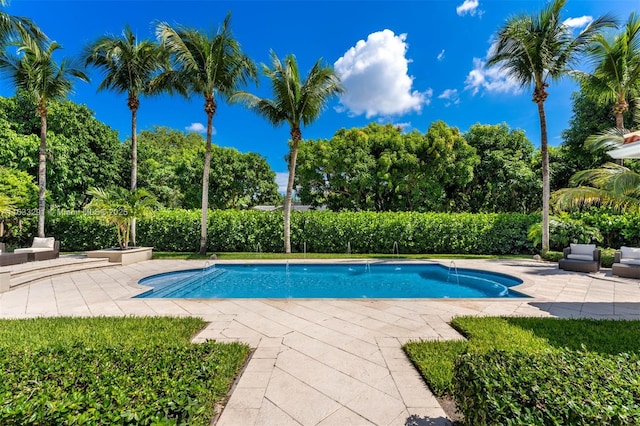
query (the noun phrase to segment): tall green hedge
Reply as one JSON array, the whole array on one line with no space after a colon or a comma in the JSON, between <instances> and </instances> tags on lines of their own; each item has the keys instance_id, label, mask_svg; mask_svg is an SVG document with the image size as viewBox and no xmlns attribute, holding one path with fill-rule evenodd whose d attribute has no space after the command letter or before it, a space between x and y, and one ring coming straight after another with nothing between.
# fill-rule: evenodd
<instances>
[{"instance_id":1,"label":"tall green hedge","mask_svg":"<svg viewBox=\"0 0 640 426\"><path fill-rule=\"evenodd\" d=\"M527 237L528 227L541 219L539 215L509 214L460 214L397 212L378 213L372 212L327 212L310 211L292 213L292 249L301 253L306 245L307 252L345 253L350 246L352 253L393 253L396 241L399 253L447 253L502 254L532 253L533 248ZM216 252L246 251L281 252L283 248L283 212L212 210L208 217L208 250ZM199 247L200 229L200 210L159 210L148 218L137 220L137 245L151 246L160 251L193 252ZM58 215L48 217L47 234L61 240L62 251L82 251L117 245L115 229L98 218L86 215Z\"/></svg>"}]
</instances>

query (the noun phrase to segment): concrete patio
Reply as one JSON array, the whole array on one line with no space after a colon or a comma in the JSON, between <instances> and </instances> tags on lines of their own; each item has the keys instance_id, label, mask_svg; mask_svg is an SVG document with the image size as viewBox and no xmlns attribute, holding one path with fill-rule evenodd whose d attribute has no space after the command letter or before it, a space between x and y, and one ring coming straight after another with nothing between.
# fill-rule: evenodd
<instances>
[{"instance_id":1,"label":"concrete patio","mask_svg":"<svg viewBox=\"0 0 640 426\"><path fill-rule=\"evenodd\" d=\"M238 299L216 300L162 299L131 299L146 288L136 284L140 278L161 272L202 267L205 261L152 260L130 265L63 273L16 287L0 295L0 318L23 318L43 316L143 316L160 315L201 317L210 323L194 340L243 341L256 350L236 385L227 404L218 421L218 425L440 425L450 424L444 412L401 350L401 344L413 339L461 339L460 335L447 324L451 318L460 315L506 315L640 319L640 281L611 277L610 270L589 274L560 271L555 264L523 260L456 260L456 266L502 272L520 277L525 282L515 289L532 297L525 299L322 299Z\"/></svg>"}]
</instances>

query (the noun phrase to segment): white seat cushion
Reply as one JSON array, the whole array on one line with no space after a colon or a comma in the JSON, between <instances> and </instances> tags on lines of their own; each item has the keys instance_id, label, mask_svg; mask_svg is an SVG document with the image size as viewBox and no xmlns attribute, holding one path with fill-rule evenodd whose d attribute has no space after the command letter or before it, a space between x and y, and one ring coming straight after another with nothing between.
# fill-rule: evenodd
<instances>
[{"instance_id":1,"label":"white seat cushion","mask_svg":"<svg viewBox=\"0 0 640 426\"><path fill-rule=\"evenodd\" d=\"M31 253L42 252L53 251L53 248L36 248L30 247L32 248L19 248L14 250L14 253Z\"/></svg>"},{"instance_id":2,"label":"white seat cushion","mask_svg":"<svg viewBox=\"0 0 640 426\"><path fill-rule=\"evenodd\" d=\"M620 250L622 259L640 259L640 248L622 246Z\"/></svg>"},{"instance_id":3,"label":"white seat cushion","mask_svg":"<svg viewBox=\"0 0 640 426\"><path fill-rule=\"evenodd\" d=\"M43 248L51 250L53 250L55 241L54 237L48 237L44 238L38 237L34 237L33 242L31 248Z\"/></svg>"},{"instance_id":4,"label":"white seat cushion","mask_svg":"<svg viewBox=\"0 0 640 426\"><path fill-rule=\"evenodd\" d=\"M580 260L593 261L593 255L580 254L576 254L570 253L572 254L568 254L567 257L569 259Z\"/></svg>"},{"instance_id":5,"label":"white seat cushion","mask_svg":"<svg viewBox=\"0 0 640 426\"><path fill-rule=\"evenodd\" d=\"M587 255L591 256L591 261L593 258L593 253L596 249L596 248L595 244L570 244L571 254L582 255Z\"/></svg>"},{"instance_id":6,"label":"white seat cushion","mask_svg":"<svg viewBox=\"0 0 640 426\"><path fill-rule=\"evenodd\" d=\"M638 265L640 265L640 259L628 258L621 258L620 261L621 264Z\"/></svg>"}]
</instances>

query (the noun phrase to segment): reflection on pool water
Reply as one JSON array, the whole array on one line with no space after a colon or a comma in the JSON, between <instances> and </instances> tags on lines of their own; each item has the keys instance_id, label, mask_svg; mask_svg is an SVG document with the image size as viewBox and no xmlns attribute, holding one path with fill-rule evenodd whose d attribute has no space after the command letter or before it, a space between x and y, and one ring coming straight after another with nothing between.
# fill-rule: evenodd
<instances>
[{"instance_id":1,"label":"reflection on pool water","mask_svg":"<svg viewBox=\"0 0 640 426\"><path fill-rule=\"evenodd\" d=\"M520 279L508 275L472 269L450 268L437 264L290 264L216 265L205 268L159 274L142 279L138 283L154 289L137 296L145 298L495 298L528 297L508 288L523 283Z\"/></svg>"}]
</instances>

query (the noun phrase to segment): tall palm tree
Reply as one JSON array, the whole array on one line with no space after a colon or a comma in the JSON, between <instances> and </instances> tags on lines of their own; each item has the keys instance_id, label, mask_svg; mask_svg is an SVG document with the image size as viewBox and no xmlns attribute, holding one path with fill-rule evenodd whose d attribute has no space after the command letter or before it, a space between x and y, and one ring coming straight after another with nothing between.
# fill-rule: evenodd
<instances>
[{"instance_id":1,"label":"tall palm tree","mask_svg":"<svg viewBox=\"0 0 640 426\"><path fill-rule=\"evenodd\" d=\"M240 93L233 99L243 103L277 127L285 122L289 123L291 139L289 159L289 173L285 198L284 213L284 241L286 254L291 254L290 231L290 217L293 187L299 142L302 140L301 125L309 125L318 118L330 98L344 91L339 78L331 67L322 65L320 58L302 81L294 54L286 56L283 64L273 50L271 56L271 68L262 63L262 71L271 81L274 99L264 99L248 93Z\"/></svg>"},{"instance_id":2,"label":"tall palm tree","mask_svg":"<svg viewBox=\"0 0 640 426\"><path fill-rule=\"evenodd\" d=\"M45 214L46 170L46 142L48 106L50 101L64 99L72 90L73 82L72 77L89 82L86 74L79 68L69 61L63 58L58 65L53 56L55 51L62 47L57 42L51 42L45 46L41 46L33 40L25 40L23 44L18 47L17 55L10 54L5 51L0 52L0 69L16 88L31 98L36 106L35 111L39 116L41 121L38 178L39 186L38 206L39 210L38 223L38 237L44 237Z\"/></svg>"},{"instance_id":3,"label":"tall palm tree","mask_svg":"<svg viewBox=\"0 0 640 426\"><path fill-rule=\"evenodd\" d=\"M595 66L593 73L577 72L573 73L582 83L582 88L586 94L602 102L613 103L612 111L616 119L616 128L625 129L623 116L629 109L629 103L630 97L637 96L640 89L640 15L632 11L623 30L614 36L597 33L588 49L587 54Z\"/></svg>"},{"instance_id":4,"label":"tall palm tree","mask_svg":"<svg viewBox=\"0 0 640 426\"><path fill-rule=\"evenodd\" d=\"M577 54L585 50L596 34L605 26L613 25L613 19L606 15L593 21L574 38L571 29L564 24L560 14L567 0L555 0L536 15L523 15L510 18L500 30L495 47L487 62L487 66L497 65L524 87L534 86L532 101L537 104L540 123L543 184L543 203L542 248L543 253L549 250L549 202L550 194L548 141L545 109L544 104L548 96L547 88L550 80L555 81L566 75L577 59Z\"/></svg>"},{"instance_id":5,"label":"tall palm tree","mask_svg":"<svg viewBox=\"0 0 640 426\"><path fill-rule=\"evenodd\" d=\"M612 163L607 163L600 168L581 171L572 176L570 183L576 187L564 188L554 192L553 196L556 208L563 210L586 207L594 205L613 208L621 211L640 212L640 175L623 166Z\"/></svg>"},{"instance_id":6,"label":"tall palm tree","mask_svg":"<svg viewBox=\"0 0 640 426\"><path fill-rule=\"evenodd\" d=\"M157 44L148 40L139 41L133 33L129 26L125 26L121 36L110 35L101 37L85 48L84 56L86 64L95 66L103 71L104 77L97 90L111 90L117 93L127 93L127 105L131 112L131 191L137 190L137 114L140 104L139 96L151 94L151 81L167 65L168 57L163 49ZM136 241L136 234L135 219L131 223L131 238L134 245Z\"/></svg>"},{"instance_id":7,"label":"tall palm tree","mask_svg":"<svg viewBox=\"0 0 640 426\"><path fill-rule=\"evenodd\" d=\"M202 196L201 235L199 252L205 255L207 242L207 221L209 182L213 120L218 104L215 96L219 96L228 101L232 95L251 80L257 81L257 69L252 60L241 51L240 45L230 31L230 14L228 14L215 34L208 35L197 30L182 27L174 28L165 22L157 25L156 33L161 43L172 55L174 68L160 75L155 84L159 87L177 91L187 97L193 94L203 95L205 101L204 110L207 116L207 126L206 147L203 172Z\"/></svg>"}]
</instances>

